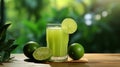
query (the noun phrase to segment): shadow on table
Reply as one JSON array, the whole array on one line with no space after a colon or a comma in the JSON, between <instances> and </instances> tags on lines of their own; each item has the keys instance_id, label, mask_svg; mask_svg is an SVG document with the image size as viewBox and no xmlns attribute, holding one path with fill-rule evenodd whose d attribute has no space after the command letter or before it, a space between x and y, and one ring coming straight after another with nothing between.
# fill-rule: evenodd
<instances>
[{"instance_id":1,"label":"shadow on table","mask_svg":"<svg viewBox=\"0 0 120 67\"><path fill-rule=\"evenodd\" d=\"M31 59L25 59L24 61L28 62L37 63L45 63L45 61L39 61Z\"/></svg>"},{"instance_id":2,"label":"shadow on table","mask_svg":"<svg viewBox=\"0 0 120 67\"><path fill-rule=\"evenodd\" d=\"M66 62L68 63L64 62L66 63L62 62L49 62L45 63L43 62L37 61L30 59L25 59L24 61L28 62L37 63L50 64L51 67L90 67L85 63L78 63Z\"/></svg>"}]
</instances>

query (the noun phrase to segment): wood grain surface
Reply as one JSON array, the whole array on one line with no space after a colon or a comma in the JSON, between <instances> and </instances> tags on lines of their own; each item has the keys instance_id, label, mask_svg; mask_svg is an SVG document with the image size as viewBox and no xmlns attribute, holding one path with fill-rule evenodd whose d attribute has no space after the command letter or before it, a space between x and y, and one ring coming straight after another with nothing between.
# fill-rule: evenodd
<instances>
[{"instance_id":1,"label":"wood grain surface","mask_svg":"<svg viewBox=\"0 0 120 67\"><path fill-rule=\"evenodd\" d=\"M25 60L27 60L27 57L24 56L24 54L13 54L10 56L15 58L14 59L12 62L6 63L2 63L1 62L0 67L120 67L120 53L115 54L111 53L113 54L108 54L104 53L106 54L100 53L90 53L88 54L89 53L85 54L83 58L79 60L75 61L73 61L70 57L67 62L59 63L46 63L48 64L44 63L37 63L30 61L29 62Z\"/></svg>"}]
</instances>

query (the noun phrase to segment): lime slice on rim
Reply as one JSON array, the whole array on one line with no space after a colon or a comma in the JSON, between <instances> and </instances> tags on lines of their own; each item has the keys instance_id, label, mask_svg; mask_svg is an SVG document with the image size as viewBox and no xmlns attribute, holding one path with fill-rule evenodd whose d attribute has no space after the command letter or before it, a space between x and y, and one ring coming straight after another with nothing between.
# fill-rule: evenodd
<instances>
[{"instance_id":1,"label":"lime slice on rim","mask_svg":"<svg viewBox=\"0 0 120 67\"><path fill-rule=\"evenodd\" d=\"M74 33L77 29L77 25L75 21L76 20L74 20L71 18L65 18L62 23L62 28L66 33L70 34Z\"/></svg>"},{"instance_id":2,"label":"lime slice on rim","mask_svg":"<svg viewBox=\"0 0 120 67\"><path fill-rule=\"evenodd\" d=\"M46 47L41 47L37 48L33 53L33 56L35 60L40 61L47 61L51 58L52 54L50 49Z\"/></svg>"}]
</instances>

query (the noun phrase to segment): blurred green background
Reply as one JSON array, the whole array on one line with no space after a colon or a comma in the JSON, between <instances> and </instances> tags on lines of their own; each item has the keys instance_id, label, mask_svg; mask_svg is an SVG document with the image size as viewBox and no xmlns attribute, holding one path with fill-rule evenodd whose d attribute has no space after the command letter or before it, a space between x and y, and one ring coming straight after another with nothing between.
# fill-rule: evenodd
<instances>
[{"instance_id":1,"label":"blurred green background","mask_svg":"<svg viewBox=\"0 0 120 67\"><path fill-rule=\"evenodd\" d=\"M10 38L14 38L16 39L15 43L19 44L18 48L12 52L15 53L22 53L22 50L25 43L31 40L38 42L40 45L45 46L46 46L46 27L47 23L61 23L61 22L64 18L69 17L73 18L77 22L78 28L78 29L75 33L70 35L69 44L69 45L75 42L77 42L83 45L86 53L119 53L120 51L120 8L120 1L118 0L4 0L5 10L5 22L8 23L12 23L8 30L8 34L7 37Z\"/></svg>"}]
</instances>

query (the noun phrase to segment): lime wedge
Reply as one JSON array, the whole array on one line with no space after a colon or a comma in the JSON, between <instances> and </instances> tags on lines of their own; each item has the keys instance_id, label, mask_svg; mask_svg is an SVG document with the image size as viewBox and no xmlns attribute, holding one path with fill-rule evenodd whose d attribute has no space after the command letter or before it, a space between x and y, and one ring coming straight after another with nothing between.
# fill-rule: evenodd
<instances>
[{"instance_id":1,"label":"lime wedge","mask_svg":"<svg viewBox=\"0 0 120 67\"><path fill-rule=\"evenodd\" d=\"M77 29L77 25L75 21L76 20L74 20L71 18L65 18L62 23L62 28L65 32L66 33L70 34L74 33Z\"/></svg>"},{"instance_id":2,"label":"lime wedge","mask_svg":"<svg viewBox=\"0 0 120 67\"><path fill-rule=\"evenodd\" d=\"M41 47L37 48L33 53L33 56L35 60L40 61L47 61L51 58L52 54L50 49L46 47Z\"/></svg>"}]
</instances>

